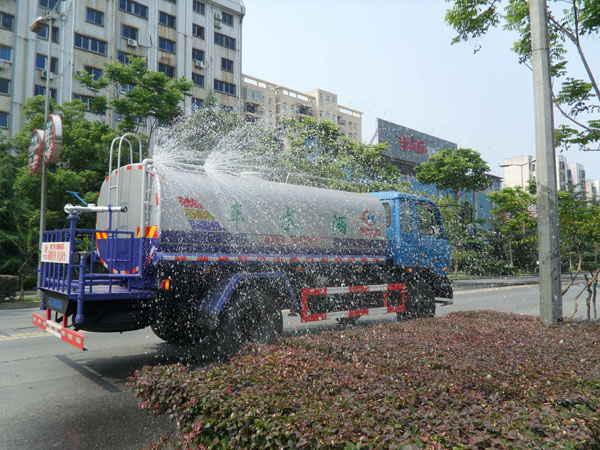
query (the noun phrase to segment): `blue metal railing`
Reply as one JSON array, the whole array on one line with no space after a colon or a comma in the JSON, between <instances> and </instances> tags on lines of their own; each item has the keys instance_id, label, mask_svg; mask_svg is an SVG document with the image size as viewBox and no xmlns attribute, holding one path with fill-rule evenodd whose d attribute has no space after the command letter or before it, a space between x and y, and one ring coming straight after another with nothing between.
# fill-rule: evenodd
<instances>
[{"instance_id":1,"label":"blue metal railing","mask_svg":"<svg viewBox=\"0 0 600 450\"><path fill-rule=\"evenodd\" d=\"M135 237L133 232L125 231L106 230L101 232L105 235L107 252L103 259L108 268L96 269L100 260L99 253L95 250L97 241L96 234L100 230L82 229L71 226L71 228L43 232L43 244L58 244L63 253L49 261L42 261L41 265L40 288L56 291L70 296L85 292L94 293L94 286L108 286L108 294L114 286L125 286L131 291L131 279L139 279L142 275L142 252L134 252L134 243ZM123 260L117 260L117 246L119 242L128 249L128 256ZM118 271L130 273L114 273L114 268L117 263L125 264L124 270ZM132 274L134 268L138 268L137 272ZM89 240L89 248L84 244ZM68 255L63 254L68 251Z\"/></svg>"}]
</instances>

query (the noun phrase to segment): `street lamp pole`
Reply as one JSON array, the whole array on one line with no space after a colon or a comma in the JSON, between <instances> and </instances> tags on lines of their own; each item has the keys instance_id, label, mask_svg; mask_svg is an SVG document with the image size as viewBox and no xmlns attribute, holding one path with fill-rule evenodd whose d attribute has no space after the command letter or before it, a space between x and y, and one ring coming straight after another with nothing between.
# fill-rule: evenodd
<instances>
[{"instance_id":1,"label":"street lamp pole","mask_svg":"<svg viewBox=\"0 0 600 450\"><path fill-rule=\"evenodd\" d=\"M45 94L44 115L44 121L47 120L49 113L50 85L50 80L52 76L51 64L52 60L52 46L53 26L54 15L61 0L56 0L55 4L51 11L44 17L39 17L34 21L30 27L31 32L39 33L45 24L48 28L47 39L48 39L46 69ZM40 257L38 263L38 285L40 285L40 279L41 255L43 239L43 234L46 228L47 183L47 166L42 156L40 163L41 165L41 188L39 238L39 245Z\"/></svg>"}]
</instances>

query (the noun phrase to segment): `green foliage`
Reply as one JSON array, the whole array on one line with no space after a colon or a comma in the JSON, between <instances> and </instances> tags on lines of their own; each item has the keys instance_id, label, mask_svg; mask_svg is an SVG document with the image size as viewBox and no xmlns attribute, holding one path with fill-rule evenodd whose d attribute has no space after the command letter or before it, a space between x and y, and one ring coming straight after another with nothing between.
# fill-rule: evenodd
<instances>
[{"instance_id":1,"label":"green foliage","mask_svg":"<svg viewBox=\"0 0 600 450\"><path fill-rule=\"evenodd\" d=\"M162 73L148 70L146 60L142 58L129 57L128 64L117 62L106 63L104 73L98 80L94 80L91 74L85 73L75 76L82 84L96 94L91 104L93 112L103 116L108 108L121 115L121 121L118 126L122 132L133 132L137 130L139 123L145 123L146 119L150 119L149 137L159 124L169 124L182 114L181 103L186 95L190 95L192 83L183 77L176 79L169 78ZM116 97L110 99L97 94L106 89L114 89L117 93Z\"/></svg>"},{"instance_id":2,"label":"green foliage","mask_svg":"<svg viewBox=\"0 0 600 450\"><path fill-rule=\"evenodd\" d=\"M584 260L584 256L586 252L591 253L600 246L600 207L593 205L589 205L582 199L572 192L560 191L559 194L558 205L561 251L562 256L568 258L570 270L581 271ZM571 258L573 255L576 256L577 262L575 268ZM589 267L595 269L600 266L597 262L595 266Z\"/></svg>"},{"instance_id":3,"label":"green foliage","mask_svg":"<svg viewBox=\"0 0 600 450\"><path fill-rule=\"evenodd\" d=\"M427 161L421 164L415 168L416 178L422 184L436 184L438 189L443 190L450 190L453 192L455 199L459 199L464 191L481 191L486 189L489 185L488 173L490 169L479 153L471 149L463 148L454 149L448 148L435 154Z\"/></svg>"},{"instance_id":4,"label":"green foliage","mask_svg":"<svg viewBox=\"0 0 600 450\"><path fill-rule=\"evenodd\" d=\"M495 228L498 232L499 238L505 247L509 266L518 266L525 270L535 268L537 257L537 224L535 218L529 210L536 201L534 196L528 191L520 187L506 187L500 191L489 194L489 199L496 205L492 212Z\"/></svg>"},{"instance_id":5,"label":"green foliage","mask_svg":"<svg viewBox=\"0 0 600 450\"><path fill-rule=\"evenodd\" d=\"M15 276L7 275L0 275L0 301L9 301L14 299L19 288L19 278Z\"/></svg>"},{"instance_id":6,"label":"green foliage","mask_svg":"<svg viewBox=\"0 0 600 450\"><path fill-rule=\"evenodd\" d=\"M588 62L581 41L582 36L598 35L600 31L600 0L552 0L548 7L548 28L550 48L551 72L556 79L566 77L560 85L556 80L553 86L561 86L555 93L555 103L562 115L571 122L570 126L565 124L559 125L556 135L556 145L566 149L573 144L583 150L599 150L593 146L600 143L600 122L594 117L600 110L600 88ZM517 38L512 49L518 56L518 61L531 67L531 36L529 14L529 3L524 0L446 0L452 4L446 15L446 22L456 30L457 34L452 43L480 38L492 28L502 25L507 30L516 32ZM572 44L587 80L569 77L568 60L569 53L566 43Z\"/></svg>"},{"instance_id":7,"label":"green foliage","mask_svg":"<svg viewBox=\"0 0 600 450\"><path fill-rule=\"evenodd\" d=\"M180 365L146 367L131 379L140 406L160 414L168 414L177 423L179 444L184 448L282 448L286 449L427 448L596 448L600 443L598 424L600 405L598 399L600 354L596 351L600 333L599 324L571 324L561 327L545 327L534 317L492 312L462 312L435 318L311 334L284 340L273 346L249 346L243 355L232 358L230 362L194 370Z\"/></svg>"}]
</instances>

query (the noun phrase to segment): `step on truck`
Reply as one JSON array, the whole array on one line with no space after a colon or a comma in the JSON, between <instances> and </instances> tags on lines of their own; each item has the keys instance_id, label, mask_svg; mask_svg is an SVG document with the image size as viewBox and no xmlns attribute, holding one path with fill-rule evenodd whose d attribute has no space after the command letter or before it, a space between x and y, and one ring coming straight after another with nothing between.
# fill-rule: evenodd
<instances>
[{"instance_id":1,"label":"step on truck","mask_svg":"<svg viewBox=\"0 0 600 450\"><path fill-rule=\"evenodd\" d=\"M41 255L40 289L42 293L41 311L32 315L34 324L84 351L85 332L122 332L150 327L164 341L182 346L202 345L232 354L245 342L272 343L283 330L282 309L298 315L303 323L333 319L350 322L367 315L396 314L399 320L435 316L436 303L448 303L454 294L447 274L451 252L436 203L421 196L392 191L363 194L269 181L253 174L211 170L201 166L144 159L134 163L132 142L135 136L129 134L112 141L108 174L100 189L97 205L65 206L69 228L43 232ZM78 221L83 214L96 214L96 229L78 228ZM121 165L121 150L129 147L130 164ZM113 154L118 148L116 169L113 169Z\"/></svg>"}]
</instances>

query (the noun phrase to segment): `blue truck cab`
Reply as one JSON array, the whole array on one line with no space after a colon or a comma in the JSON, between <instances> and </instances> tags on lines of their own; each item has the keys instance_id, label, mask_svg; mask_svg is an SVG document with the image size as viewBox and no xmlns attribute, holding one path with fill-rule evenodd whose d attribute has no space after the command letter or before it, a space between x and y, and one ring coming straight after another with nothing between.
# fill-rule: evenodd
<instances>
[{"instance_id":1,"label":"blue truck cab","mask_svg":"<svg viewBox=\"0 0 600 450\"><path fill-rule=\"evenodd\" d=\"M453 297L451 284L447 276L450 265L450 246L442 222L439 210L434 202L428 198L412 194L393 191L371 193L383 203L386 210L387 222L387 243L386 256L396 266L400 266L421 276L431 287L435 296L447 298Z\"/></svg>"}]
</instances>

